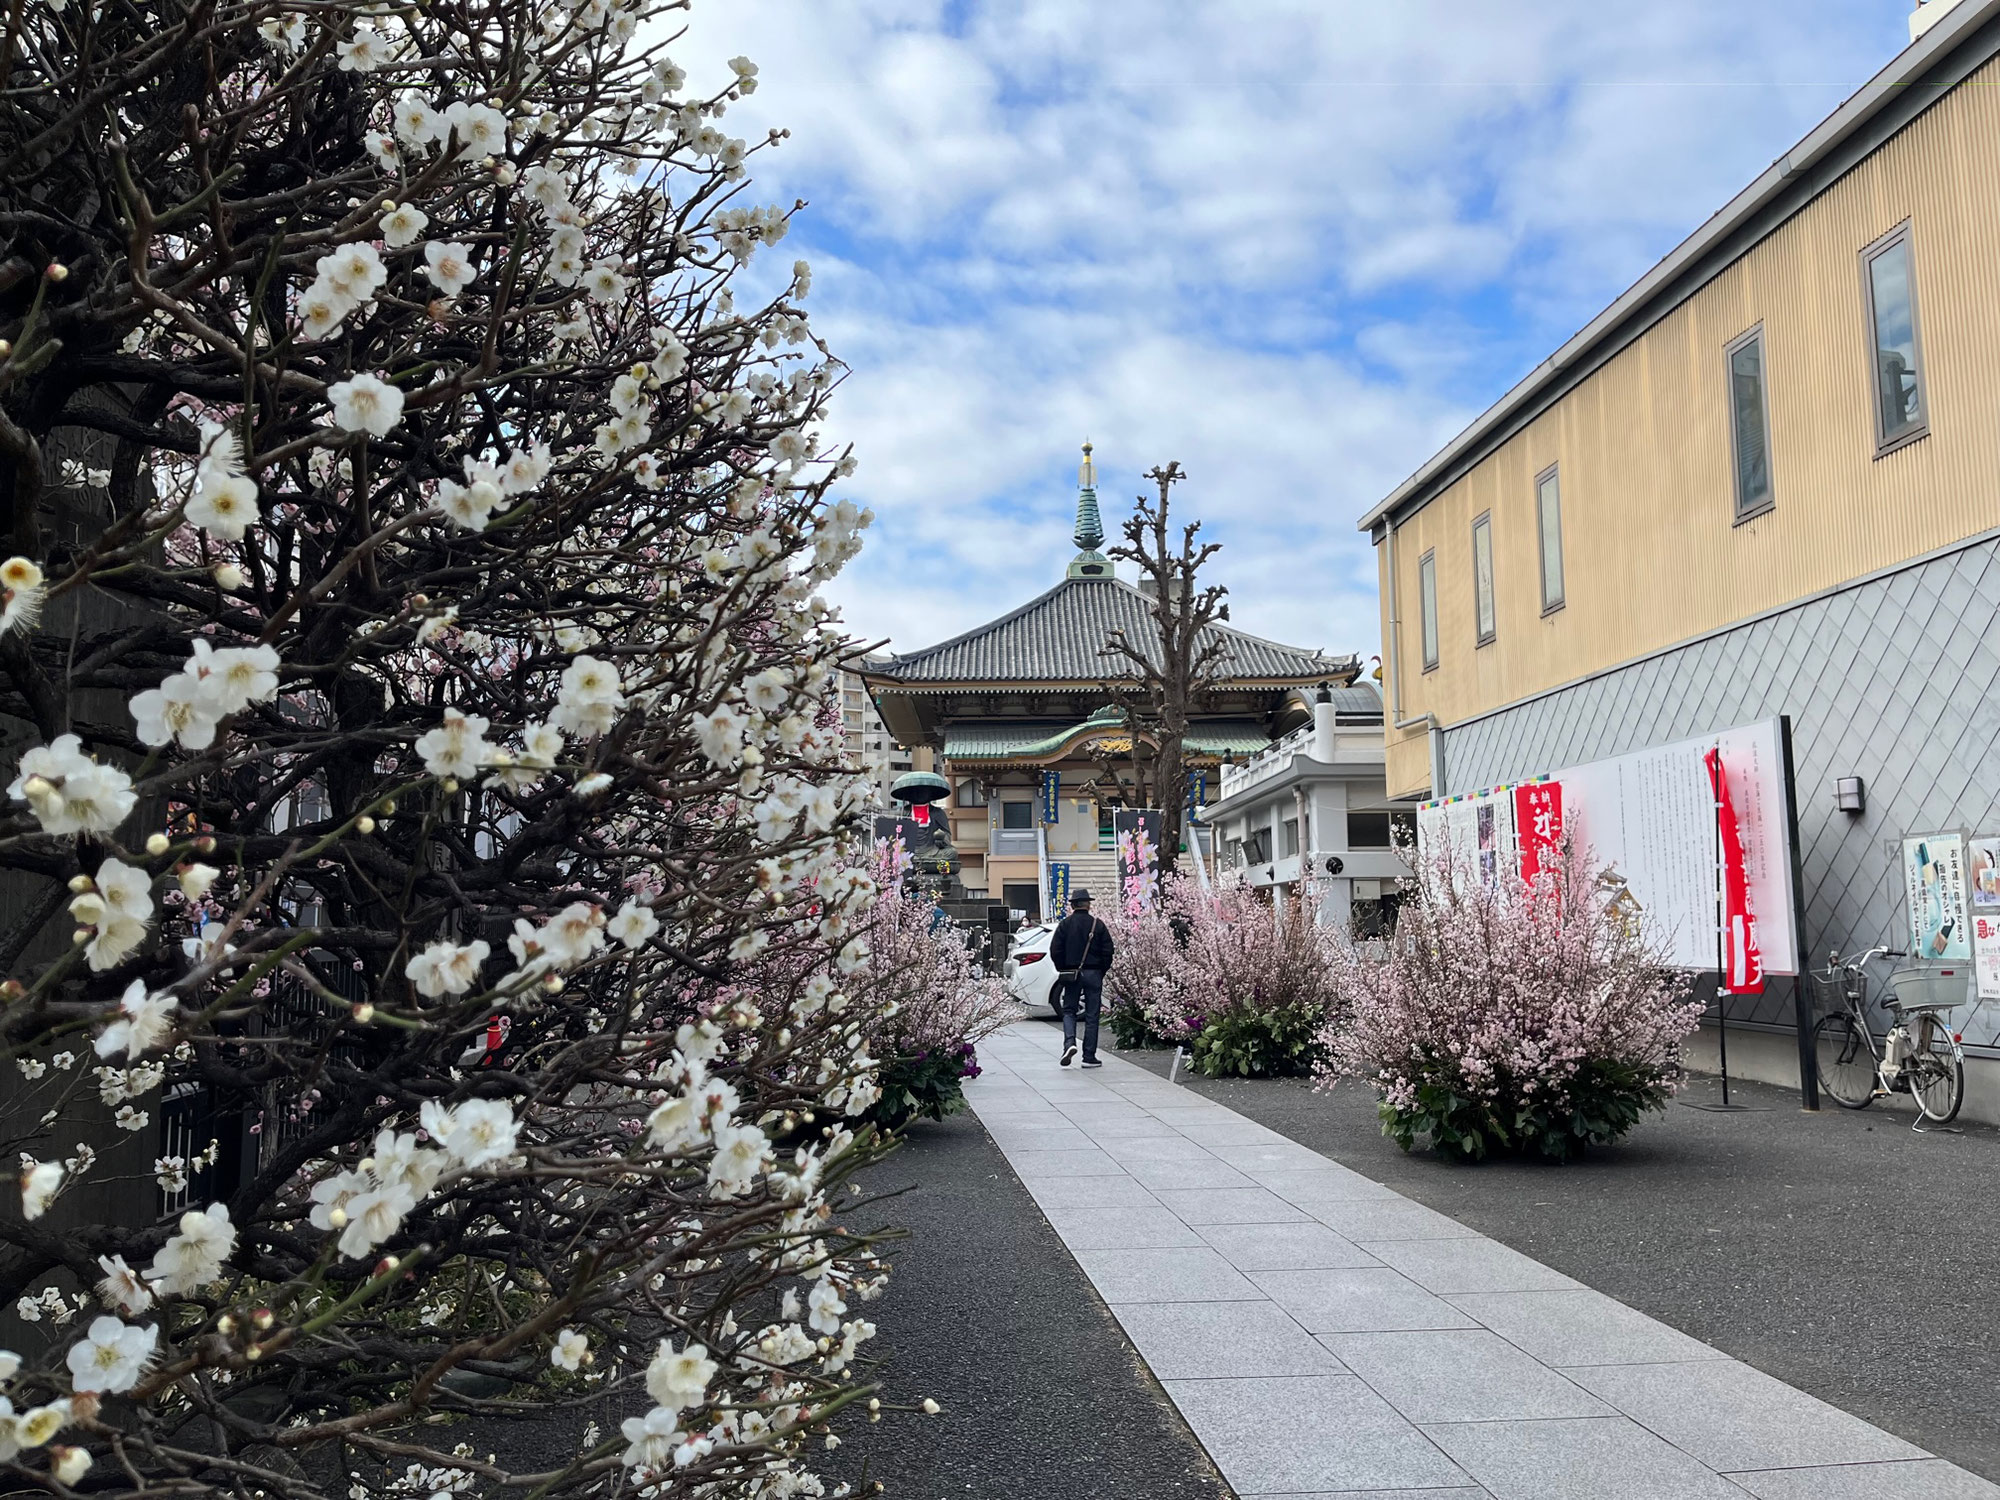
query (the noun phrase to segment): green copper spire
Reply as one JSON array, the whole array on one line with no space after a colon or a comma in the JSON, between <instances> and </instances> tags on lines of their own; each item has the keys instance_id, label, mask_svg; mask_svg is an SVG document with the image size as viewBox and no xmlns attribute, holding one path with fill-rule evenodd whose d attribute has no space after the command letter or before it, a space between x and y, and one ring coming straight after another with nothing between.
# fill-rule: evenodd
<instances>
[{"instance_id":1,"label":"green copper spire","mask_svg":"<svg viewBox=\"0 0 2000 1500\"><path fill-rule=\"evenodd\" d=\"M1073 539L1080 550L1070 563L1066 575L1070 578L1111 577L1114 573L1111 563L1099 550L1105 539L1095 491L1095 479L1092 444L1086 441L1083 447L1083 459L1079 469L1079 491L1076 524Z\"/></svg>"}]
</instances>

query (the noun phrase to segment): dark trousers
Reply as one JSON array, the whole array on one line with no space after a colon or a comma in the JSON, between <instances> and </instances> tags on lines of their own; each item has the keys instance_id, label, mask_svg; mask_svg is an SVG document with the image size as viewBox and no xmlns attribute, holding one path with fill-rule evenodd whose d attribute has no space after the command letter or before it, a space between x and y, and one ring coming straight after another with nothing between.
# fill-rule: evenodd
<instances>
[{"instance_id":1,"label":"dark trousers","mask_svg":"<svg viewBox=\"0 0 2000 1500\"><path fill-rule=\"evenodd\" d=\"M1083 1029L1082 1052L1085 1060L1094 1060L1096 1056L1102 1001L1104 971L1086 969L1081 971L1077 980L1067 983L1062 1002L1065 1050L1076 1041L1078 1010L1083 1012Z\"/></svg>"}]
</instances>

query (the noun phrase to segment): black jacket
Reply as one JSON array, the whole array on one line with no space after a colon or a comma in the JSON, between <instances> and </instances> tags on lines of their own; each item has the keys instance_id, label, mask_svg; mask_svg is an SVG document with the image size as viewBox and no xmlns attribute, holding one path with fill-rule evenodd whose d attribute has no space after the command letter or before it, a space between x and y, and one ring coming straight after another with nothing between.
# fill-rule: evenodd
<instances>
[{"instance_id":1,"label":"black jacket","mask_svg":"<svg viewBox=\"0 0 2000 1500\"><path fill-rule=\"evenodd\" d=\"M1087 969L1104 972L1110 967L1114 952L1114 944L1107 925L1090 913L1072 912L1057 926L1051 942L1050 956L1056 970Z\"/></svg>"}]
</instances>

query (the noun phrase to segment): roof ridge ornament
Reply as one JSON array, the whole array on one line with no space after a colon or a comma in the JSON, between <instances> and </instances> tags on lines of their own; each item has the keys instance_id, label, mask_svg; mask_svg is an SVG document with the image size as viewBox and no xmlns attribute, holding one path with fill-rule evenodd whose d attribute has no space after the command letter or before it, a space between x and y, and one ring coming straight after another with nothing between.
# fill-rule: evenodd
<instances>
[{"instance_id":1,"label":"roof ridge ornament","mask_svg":"<svg viewBox=\"0 0 2000 1500\"><path fill-rule=\"evenodd\" d=\"M1079 489L1076 522L1073 539L1079 550L1068 566L1066 577L1071 578L1115 578L1114 567L1100 550L1106 538L1095 491L1095 472L1092 443L1086 440L1082 449L1083 455L1078 474Z\"/></svg>"}]
</instances>

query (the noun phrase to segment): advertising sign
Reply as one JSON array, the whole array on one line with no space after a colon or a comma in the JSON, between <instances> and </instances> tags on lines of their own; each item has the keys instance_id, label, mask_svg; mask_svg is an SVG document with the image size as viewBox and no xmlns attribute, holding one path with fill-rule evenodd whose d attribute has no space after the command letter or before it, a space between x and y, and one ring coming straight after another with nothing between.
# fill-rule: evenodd
<instances>
[{"instance_id":1,"label":"advertising sign","mask_svg":"<svg viewBox=\"0 0 2000 1500\"><path fill-rule=\"evenodd\" d=\"M1420 850L1436 849L1440 837L1451 851L1451 857L1459 879L1475 879L1491 890L1503 869L1513 870L1519 857L1516 840L1515 789L1504 787L1475 792L1420 805L1417 817Z\"/></svg>"},{"instance_id":2,"label":"advertising sign","mask_svg":"<svg viewBox=\"0 0 2000 1500\"><path fill-rule=\"evenodd\" d=\"M1972 946L1967 903L1967 864L1965 838L1956 832L1904 837L1901 845L1904 885L1912 958L1924 961L1972 959Z\"/></svg>"},{"instance_id":3,"label":"advertising sign","mask_svg":"<svg viewBox=\"0 0 2000 1500\"><path fill-rule=\"evenodd\" d=\"M1157 888L1160 863L1159 845L1164 825L1163 813L1155 809L1120 809L1114 815L1114 827L1119 874L1121 901L1137 900L1149 908Z\"/></svg>"},{"instance_id":4,"label":"advertising sign","mask_svg":"<svg viewBox=\"0 0 2000 1500\"><path fill-rule=\"evenodd\" d=\"M1970 872L1969 889L1973 944L1973 958L1979 999L2000 999L2000 837L1980 837L1970 840Z\"/></svg>"},{"instance_id":5,"label":"advertising sign","mask_svg":"<svg viewBox=\"0 0 2000 1500\"><path fill-rule=\"evenodd\" d=\"M1516 786L1513 790L1515 827L1519 851L1521 879L1531 882L1554 863L1559 852L1563 836L1562 787L1560 782L1551 779Z\"/></svg>"}]
</instances>

